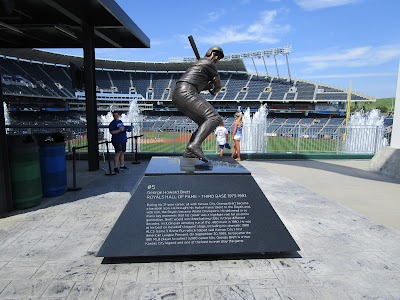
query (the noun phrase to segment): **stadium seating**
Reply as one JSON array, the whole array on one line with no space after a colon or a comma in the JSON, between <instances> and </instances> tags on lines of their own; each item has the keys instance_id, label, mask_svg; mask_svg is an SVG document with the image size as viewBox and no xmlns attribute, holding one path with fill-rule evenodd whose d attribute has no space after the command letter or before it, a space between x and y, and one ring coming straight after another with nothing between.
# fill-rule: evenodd
<instances>
[{"instance_id":1,"label":"stadium seating","mask_svg":"<svg viewBox=\"0 0 400 300\"><path fill-rule=\"evenodd\" d=\"M113 83L116 88L117 86L118 91L121 93L123 93L128 94L131 86L130 83L129 73L123 72L119 72L115 71L113 72L109 72L110 75Z\"/></svg>"},{"instance_id":2,"label":"stadium seating","mask_svg":"<svg viewBox=\"0 0 400 300\"><path fill-rule=\"evenodd\" d=\"M233 113L238 107L256 109L263 103L267 103L271 114L294 113L319 113L325 111L332 115L342 113L347 99L346 91L332 87L299 80L292 81L284 78L257 75L228 71L220 72L222 90L214 96L207 92L202 92L202 96L211 102L214 107L225 114ZM75 92L72 88L68 67L1 57L0 62L2 77L2 86L7 101L11 101L16 109L33 108L18 99L48 99L50 105L59 105L50 101L56 99L70 101L75 99ZM126 93L137 92L145 98L145 103L150 104L158 114L170 114L177 111L170 100L176 82L181 76L183 71L171 71L167 72L146 70L127 71L117 70L96 70L96 90L111 93ZM352 99L366 101L371 99L357 93L352 93ZM312 124L304 118L300 120L296 117L299 123ZM38 101L39 109L47 103ZM327 125L335 125L332 118ZM164 129L167 125L159 126ZM74 110L78 107L71 106ZM276 122L271 123L275 126Z\"/></svg>"}]
</instances>

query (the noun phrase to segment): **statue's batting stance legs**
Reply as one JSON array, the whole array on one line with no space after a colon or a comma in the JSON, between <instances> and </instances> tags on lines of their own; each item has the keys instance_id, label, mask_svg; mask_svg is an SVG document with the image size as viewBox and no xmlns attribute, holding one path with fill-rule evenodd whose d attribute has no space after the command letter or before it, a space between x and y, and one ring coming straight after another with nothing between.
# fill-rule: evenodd
<instances>
[{"instance_id":1,"label":"statue's batting stance legs","mask_svg":"<svg viewBox=\"0 0 400 300\"><path fill-rule=\"evenodd\" d=\"M185 150L184 157L197 157L207 163L208 161L201 148L202 142L207 138L210 133L212 133L222 120L221 116L216 111L211 104L199 95L196 89L191 83L179 82L177 85L173 95L172 100L175 106L176 107L187 116L193 120L199 127L192 135L187 145L187 149Z\"/></svg>"}]
</instances>

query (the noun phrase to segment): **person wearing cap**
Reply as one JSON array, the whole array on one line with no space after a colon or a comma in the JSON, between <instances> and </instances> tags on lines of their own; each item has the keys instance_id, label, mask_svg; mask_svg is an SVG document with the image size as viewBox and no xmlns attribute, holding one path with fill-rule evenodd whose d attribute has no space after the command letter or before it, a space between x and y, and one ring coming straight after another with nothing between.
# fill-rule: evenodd
<instances>
[{"instance_id":1,"label":"person wearing cap","mask_svg":"<svg viewBox=\"0 0 400 300\"><path fill-rule=\"evenodd\" d=\"M233 159L236 154L237 156L236 161L241 161L240 152L240 142L242 138L242 136L243 120L242 122L243 114L240 112L236 112L234 116L235 116L234 128L232 133L234 144L234 148L232 152L231 156Z\"/></svg>"},{"instance_id":2,"label":"person wearing cap","mask_svg":"<svg viewBox=\"0 0 400 300\"><path fill-rule=\"evenodd\" d=\"M112 144L115 149L114 162L114 172L119 174L119 169L124 170L129 169L125 165L125 160L124 158L126 149L127 137L125 126L120 118L120 113L116 111L112 112L113 118L109 125L109 130L112 136L111 140ZM119 162L120 168L117 167Z\"/></svg>"},{"instance_id":3,"label":"person wearing cap","mask_svg":"<svg viewBox=\"0 0 400 300\"><path fill-rule=\"evenodd\" d=\"M208 162L207 158L204 154L201 147L202 143L210 133L212 133L222 120L222 118L210 103L200 95L200 91L208 90L213 96L221 90L221 81L215 64L224 57L223 51L219 46L214 46L209 49L204 57L200 59L191 66L186 71L177 82L172 97L172 101L176 108L195 122L198 126L197 130L193 133L187 145L183 155L185 157L198 158L204 162Z\"/></svg>"}]
</instances>

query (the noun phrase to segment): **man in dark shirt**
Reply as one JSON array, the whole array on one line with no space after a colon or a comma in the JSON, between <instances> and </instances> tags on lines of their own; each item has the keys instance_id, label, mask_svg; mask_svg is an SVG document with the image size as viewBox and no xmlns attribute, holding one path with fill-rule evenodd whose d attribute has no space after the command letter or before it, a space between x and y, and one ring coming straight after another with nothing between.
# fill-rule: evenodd
<instances>
[{"instance_id":1,"label":"man in dark shirt","mask_svg":"<svg viewBox=\"0 0 400 300\"><path fill-rule=\"evenodd\" d=\"M201 148L202 143L210 133L212 133L222 120L220 116L211 104L200 95L200 91L207 90L214 96L221 88L221 81L215 64L224 57L223 51L220 47L214 46L209 49L204 57L200 59L191 66L187 70L177 82L176 87L173 93L172 100L173 104L182 112L194 121L198 126L197 130L193 133L188 143L183 157L196 157L207 163L208 161Z\"/></svg>"},{"instance_id":2,"label":"man in dark shirt","mask_svg":"<svg viewBox=\"0 0 400 300\"><path fill-rule=\"evenodd\" d=\"M109 130L112 135L111 142L115 149L114 162L114 172L117 173L119 172L118 165L119 161L120 169L125 170L123 169L128 169L124 163L124 156L126 149L127 136L124 124L120 118L120 114L117 112L113 112L113 116L114 120L110 122L109 126Z\"/></svg>"}]
</instances>

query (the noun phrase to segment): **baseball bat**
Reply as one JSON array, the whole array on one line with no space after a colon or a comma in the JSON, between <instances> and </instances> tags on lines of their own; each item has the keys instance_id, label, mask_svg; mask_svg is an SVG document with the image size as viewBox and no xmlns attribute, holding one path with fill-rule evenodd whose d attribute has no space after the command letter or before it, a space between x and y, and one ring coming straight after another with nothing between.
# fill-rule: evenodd
<instances>
[{"instance_id":1,"label":"baseball bat","mask_svg":"<svg viewBox=\"0 0 400 300\"><path fill-rule=\"evenodd\" d=\"M200 59L200 55L199 53L196 45L192 35L191 34L188 38L191 46L195 55L198 60Z\"/></svg>"}]
</instances>

